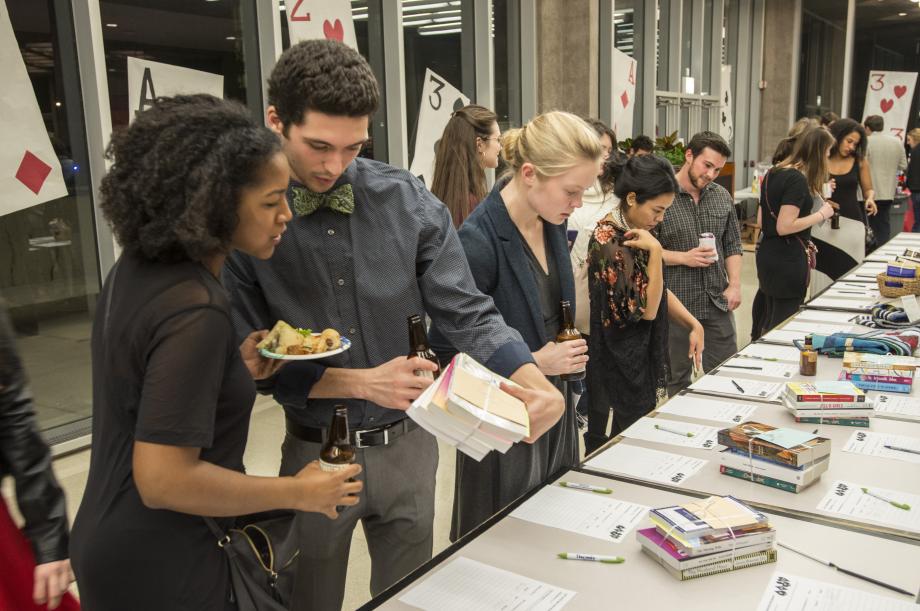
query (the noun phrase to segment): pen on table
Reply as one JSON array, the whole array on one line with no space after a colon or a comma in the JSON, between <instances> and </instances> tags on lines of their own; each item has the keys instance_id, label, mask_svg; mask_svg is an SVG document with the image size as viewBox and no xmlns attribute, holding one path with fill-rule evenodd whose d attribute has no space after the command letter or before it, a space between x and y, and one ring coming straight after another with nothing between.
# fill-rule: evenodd
<instances>
[{"instance_id":1,"label":"pen on table","mask_svg":"<svg viewBox=\"0 0 920 611\"><path fill-rule=\"evenodd\" d=\"M741 369L746 370L763 370L763 367L757 366L752 366L732 365L722 365L723 368Z\"/></svg>"},{"instance_id":2,"label":"pen on table","mask_svg":"<svg viewBox=\"0 0 920 611\"><path fill-rule=\"evenodd\" d=\"M557 553L558 558L572 560L578 560L598 562L608 564L619 564L625 562L625 558L617 556L608 556L600 555L565 552Z\"/></svg>"},{"instance_id":3,"label":"pen on table","mask_svg":"<svg viewBox=\"0 0 920 611\"><path fill-rule=\"evenodd\" d=\"M871 491L867 488L863 487L861 489L864 494L885 502L899 509L905 510L909 511L911 508L909 504L899 502L888 498L884 496L877 493Z\"/></svg>"},{"instance_id":4,"label":"pen on table","mask_svg":"<svg viewBox=\"0 0 920 611\"><path fill-rule=\"evenodd\" d=\"M909 453L916 454L920 455L920 450L908 448L901 447L892 445L883 445L884 448L891 450Z\"/></svg>"},{"instance_id":5,"label":"pen on table","mask_svg":"<svg viewBox=\"0 0 920 611\"><path fill-rule=\"evenodd\" d=\"M574 489L589 491L602 494L611 494L613 489L593 485L574 482L560 481L559 485L563 487Z\"/></svg>"},{"instance_id":6,"label":"pen on table","mask_svg":"<svg viewBox=\"0 0 920 611\"><path fill-rule=\"evenodd\" d=\"M740 357L753 359L767 361L778 362L780 359L773 357L765 357L761 356L751 355L739 354Z\"/></svg>"},{"instance_id":7,"label":"pen on table","mask_svg":"<svg viewBox=\"0 0 920 611\"><path fill-rule=\"evenodd\" d=\"M851 290L837 289L837 292L840 293L856 294L860 295L865 294L865 291L857 291Z\"/></svg>"},{"instance_id":8,"label":"pen on table","mask_svg":"<svg viewBox=\"0 0 920 611\"><path fill-rule=\"evenodd\" d=\"M669 428L663 425L655 424L654 427L655 429L660 430L681 436L694 437L694 433L687 431L683 431Z\"/></svg>"},{"instance_id":9,"label":"pen on table","mask_svg":"<svg viewBox=\"0 0 920 611\"><path fill-rule=\"evenodd\" d=\"M914 596L914 593L910 592L861 574L843 568L837 565L832 562L820 559L777 540L777 545L790 551L834 569L840 572L851 576L880 586L893 591L910 596Z\"/></svg>"},{"instance_id":10,"label":"pen on table","mask_svg":"<svg viewBox=\"0 0 920 611\"><path fill-rule=\"evenodd\" d=\"M746 394L744 389L733 379L731 381L732 383L741 393Z\"/></svg>"}]
</instances>

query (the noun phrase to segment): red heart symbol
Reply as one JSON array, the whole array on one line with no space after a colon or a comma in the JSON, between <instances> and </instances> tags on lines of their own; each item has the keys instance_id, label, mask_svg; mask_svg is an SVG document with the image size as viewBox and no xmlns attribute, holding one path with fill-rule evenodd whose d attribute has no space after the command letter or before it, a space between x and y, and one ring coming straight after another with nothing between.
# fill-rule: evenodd
<instances>
[{"instance_id":1,"label":"red heart symbol","mask_svg":"<svg viewBox=\"0 0 920 611\"><path fill-rule=\"evenodd\" d=\"M328 20L325 20L323 26L324 35L326 39L334 39L342 42L344 38L344 29L340 20L336 18L334 25Z\"/></svg>"},{"instance_id":2,"label":"red heart symbol","mask_svg":"<svg viewBox=\"0 0 920 611\"><path fill-rule=\"evenodd\" d=\"M894 105L894 100L886 99L881 99L880 106L883 113L887 113Z\"/></svg>"},{"instance_id":3,"label":"red heart symbol","mask_svg":"<svg viewBox=\"0 0 920 611\"><path fill-rule=\"evenodd\" d=\"M897 98L901 98L906 92L907 91L907 87L903 85L899 85L901 86L895 86L894 89L894 93Z\"/></svg>"}]
</instances>

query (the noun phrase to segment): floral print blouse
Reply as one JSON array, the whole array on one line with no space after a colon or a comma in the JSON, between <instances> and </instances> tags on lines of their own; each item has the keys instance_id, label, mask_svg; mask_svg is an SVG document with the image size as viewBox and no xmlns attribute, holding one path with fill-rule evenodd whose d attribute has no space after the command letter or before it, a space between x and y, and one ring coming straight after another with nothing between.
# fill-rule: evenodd
<instances>
[{"instance_id":1,"label":"floral print blouse","mask_svg":"<svg viewBox=\"0 0 920 611\"><path fill-rule=\"evenodd\" d=\"M589 244L587 261L589 272L589 281L591 285L602 284L605 298L599 314L604 328L612 326L621 328L641 320L647 304L648 275L647 271L648 253L643 250L623 247L624 232L615 226L609 215L598 223ZM599 291L591 290L592 295Z\"/></svg>"}]
</instances>

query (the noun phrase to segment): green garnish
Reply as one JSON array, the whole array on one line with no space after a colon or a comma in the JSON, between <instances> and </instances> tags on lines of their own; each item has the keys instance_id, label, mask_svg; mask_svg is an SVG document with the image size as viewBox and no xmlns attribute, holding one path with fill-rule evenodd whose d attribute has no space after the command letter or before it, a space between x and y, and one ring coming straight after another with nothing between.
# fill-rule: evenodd
<instances>
[{"instance_id":1,"label":"green garnish","mask_svg":"<svg viewBox=\"0 0 920 611\"><path fill-rule=\"evenodd\" d=\"M296 331L302 335L306 337L308 337L312 336L312 332L311 329L309 329L297 328Z\"/></svg>"}]
</instances>

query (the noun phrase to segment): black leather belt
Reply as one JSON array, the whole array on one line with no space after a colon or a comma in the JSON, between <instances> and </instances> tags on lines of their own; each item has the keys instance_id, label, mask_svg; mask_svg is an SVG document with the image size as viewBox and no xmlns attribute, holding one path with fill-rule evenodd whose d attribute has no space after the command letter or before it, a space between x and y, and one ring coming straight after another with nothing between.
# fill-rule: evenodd
<instances>
[{"instance_id":1,"label":"black leather belt","mask_svg":"<svg viewBox=\"0 0 920 611\"><path fill-rule=\"evenodd\" d=\"M363 448L389 444L399 437L417 428L418 424L407 417L400 421L376 428L350 431L350 441L356 448ZM287 433L300 440L315 443L322 443L326 440L328 428L309 427L301 424L285 416Z\"/></svg>"}]
</instances>

